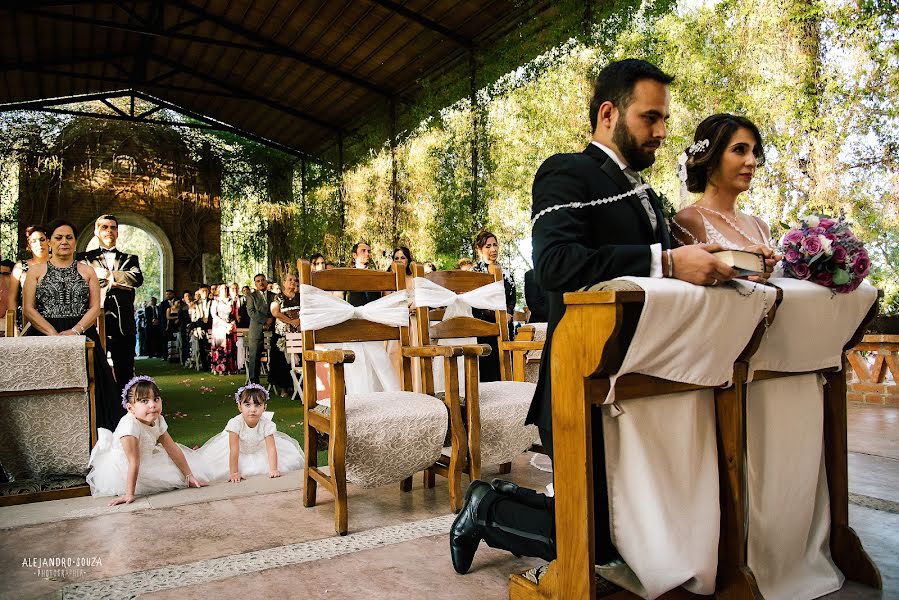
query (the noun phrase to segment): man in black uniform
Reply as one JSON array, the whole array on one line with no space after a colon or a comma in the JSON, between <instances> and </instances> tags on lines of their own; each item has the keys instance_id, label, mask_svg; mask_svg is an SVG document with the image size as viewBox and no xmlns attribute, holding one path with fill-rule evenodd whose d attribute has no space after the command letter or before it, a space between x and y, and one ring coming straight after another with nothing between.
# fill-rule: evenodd
<instances>
[{"instance_id":1,"label":"man in black uniform","mask_svg":"<svg viewBox=\"0 0 899 600\"><path fill-rule=\"evenodd\" d=\"M118 220L114 215L107 214L99 216L95 223L94 233L100 244L99 248L82 254L77 258L95 269L101 288L101 304L104 308L107 352L111 359L116 381L121 389L134 375L134 364L136 339L136 329L134 305L135 289L143 284L143 276L139 263L139 257L119 251L115 246L118 238Z\"/></svg>"},{"instance_id":2,"label":"man in black uniform","mask_svg":"<svg viewBox=\"0 0 899 600\"><path fill-rule=\"evenodd\" d=\"M533 186L533 251L536 283L547 292L548 305L548 333L537 387L526 423L538 425L542 444L551 458L553 453L550 361L553 332L564 314L563 294L621 276L674 277L697 284L709 285L735 277L735 271L709 254L719 246L699 245L671 249L671 239L656 194L642 182L639 172L653 164L656 151L667 135L665 122L669 115L669 76L645 61L630 59L609 64L599 73L590 107L593 140L582 153L560 154L547 158L536 174ZM554 499L506 481L494 480L492 484L475 480L469 487L464 505L450 532L450 553L457 573L467 573L481 539L491 546L523 555L555 559ZM610 538L601 413L593 408L593 466L596 561L603 565L618 556Z\"/></svg>"}]
</instances>

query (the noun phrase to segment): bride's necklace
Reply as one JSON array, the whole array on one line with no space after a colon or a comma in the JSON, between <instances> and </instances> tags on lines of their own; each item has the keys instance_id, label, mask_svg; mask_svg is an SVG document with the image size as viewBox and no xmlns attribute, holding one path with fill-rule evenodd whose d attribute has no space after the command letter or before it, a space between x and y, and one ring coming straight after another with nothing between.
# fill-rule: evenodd
<instances>
[{"instance_id":1,"label":"bride's necklace","mask_svg":"<svg viewBox=\"0 0 899 600\"><path fill-rule=\"evenodd\" d=\"M746 239L756 244L765 245L762 241L750 235L740 227L736 220L717 210L696 204L695 207L704 211L710 212L718 216L726 223Z\"/></svg>"}]
</instances>

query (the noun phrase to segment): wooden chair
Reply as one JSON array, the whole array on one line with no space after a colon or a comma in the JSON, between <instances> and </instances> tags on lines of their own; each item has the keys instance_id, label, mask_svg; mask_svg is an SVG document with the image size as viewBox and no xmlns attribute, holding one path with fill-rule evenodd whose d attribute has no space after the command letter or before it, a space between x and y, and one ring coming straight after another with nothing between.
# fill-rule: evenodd
<instances>
[{"instance_id":1,"label":"wooden chair","mask_svg":"<svg viewBox=\"0 0 899 600\"><path fill-rule=\"evenodd\" d=\"M509 473L512 458L531 447L537 440L536 427L522 424L536 388L536 384L524 382L523 369L517 379L513 378L513 354L518 355L517 359L520 363L528 350L542 349L543 342L525 341L509 341L506 310L496 310L492 322L465 316L443 321L444 310L418 306L416 310L418 339L422 345L431 344L433 340L439 340L441 344L464 338L496 336L498 341L501 382L479 382L478 358L489 354L490 348L484 345L460 345L465 357L465 403L464 412L468 444L468 462L465 469L472 480L479 479L484 456L492 463L499 464L501 473ZM504 281L500 267L491 267L491 273L464 271L436 271L425 275L422 264L414 264L412 276L425 278L458 294L464 293L491 283ZM427 361L422 361L422 382L426 389L434 389L434 373ZM452 378L447 372L445 382L448 387ZM529 438L526 443L520 440L524 436ZM521 416L510 420L510 414ZM492 415L487 419L483 418L486 413ZM432 321L441 321L432 326Z\"/></svg>"},{"instance_id":2,"label":"wooden chair","mask_svg":"<svg viewBox=\"0 0 899 600\"><path fill-rule=\"evenodd\" d=\"M285 336L286 346L285 353L288 359L290 374L293 384L293 392L291 399L297 398L301 403L303 400L303 371L302 348L302 334L298 333L288 332Z\"/></svg>"},{"instance_id":3,"label":"wooden chair","mask_svg":"<svg viewBox=\"0 0 899 600\"><path fill-rule=\"evenodd\" d=\"M4 337L14 337L15 331L15 311L10 309L6 311L5 315L3 315L2 322L3 328L0 333Z\"/></svg>"},{"instance_id":4,"label":"wooden chair","mask_svg":"<svg viewBox=\"0 0 899 600\"><path fill-rule=\"evenodd\" d=\"M348 533L347 481L368 487L384 484L366 482L357 464L352 464L357 450L351 447L350 433L356 436L378 424L378 436L389 436L388 443L373 449L386 452L393 449L396 455L384 459L398 463L399 467L390 466L380 479L395 475L403 491L411 491L413 473L429 467L447 477L451 509L458 512L462 505L461 475L466 449L462 426L457 385L450 385L443 401L431 396L412 392L410 357L432 358L444 357L451 381L456 381L456 357L461 356L460 349L432 346L410 348L408 326L389 326L358 318L315 330L305 329L302 333L304 401L304 447L306 458L304 470L304 507L316 505L317 484L321 484L335 496L335 529L340 536ZM355 361L355 352L344 349L320 349L322 344L334 345L387 340L399 340L402 356L401 391L360 394L346 394L344 365ZM393 292L405 289L404 269L395 269L395 273L348 269L340 269L312 272L308 261L300 261L300 282L328 292L346 291ZM331 397L325 407L317 401L315 368L318 361L329 364ZM413 431L420 440L429 436L428 441L411 444L409 427L416 420L441 423L436 437L422 429ZM447 464L433 464L441 454L447 422L451 433L450 456ZM327 436L328 473L318 467L318 443L322 436ZM384 414L393 421L385 424Z\"/></svg>"}]
</instances>

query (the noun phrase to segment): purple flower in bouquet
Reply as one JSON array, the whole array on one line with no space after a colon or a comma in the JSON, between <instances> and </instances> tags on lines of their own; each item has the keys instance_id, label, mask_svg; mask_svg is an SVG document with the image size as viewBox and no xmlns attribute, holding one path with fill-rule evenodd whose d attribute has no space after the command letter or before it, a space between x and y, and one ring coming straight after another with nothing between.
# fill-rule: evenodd
<instances>
[{"instance_id":1,"label":"purple flower in bouquet","mask_svg":"<svg viewBox=\"0 0 899 600\"><path fill-rule=\"evenodd\" d=\"M784 237L782 241L783 245L792 244L798 244L802 242L804 236L801 230L797 229L793 229L788 232Z\"/></svg>"},{"instance_id":2,"label":"purple flower in bouquet","mask_svg":"<svg viewBox=\"0 0 899 600\"><path fill-rule=\"evenodd\" d=\"M833 259L836 264L840 266L845 266L847 257L847 253L845 248L841 245L834 245Z\"/></svg>"},{"instance_id":3,"label":"purple flower in bouquet","mask_svg":"<svg viewBox=\"0 0 899 600\"><path fill-rule=\"evenodd\" d=\"M785 254L785 260L789 263L794 264L799 262L802 258L802 254L797 250L792 248L787 250Z\"/></svg>"},{"instance_id":4,"label":"purple flower in bouquet","mask_svg":"<svg viewBox=\"0 0 899 600\"><path fill-rule=\"evenodd\" d=\"M852 267L853 273L860 278L864 277L868 274L870 267L870 260L865 249L861 248L853 260Z\"/></svg>"},{"instance_id":5,"label":"purple flower in bouquet","mask_svg":"<svg viewBox=\"0 0 899 600\"><path fill-rule=\"evenodd\" d=\"M805 237L802 243L802 250L808 255L813 257L822 252L822 245L816 233Z\"/></svg>"},{"instance_id":6,"label":"purple flower in bouquet","mask_svg":"<svg viewBox=\"0 0 899 600\"><path fill-rule=\"evenodd\" d=\"M833 287L833 275L831 272L824 270L818 270L814 275L812 279L816 284L822 285L826 287Z\"/></svg>"},{"instance_id":7,"label":"purple flower in bouquet","mask_svg":"<svg viewBox=\"0 0 899 600\"><path fill-rule=\"evenodd\" d=\"M828 217L823 217L819 219L819 227L825 228L825 230L829 229L838 223L838 221Z\"/></svg>"},{"instance_id":8,"label":"purple flower in bouquet","mask_svg":"<svg viewBox=\"0 0 899 600\"><path fill-rule=\"evenodd\" d=\"M791 265L791 270L793 274L796 279L807 280L811 276L811 271L807 263L801 262L796 264Z\"/></svg>"}]
</instances>

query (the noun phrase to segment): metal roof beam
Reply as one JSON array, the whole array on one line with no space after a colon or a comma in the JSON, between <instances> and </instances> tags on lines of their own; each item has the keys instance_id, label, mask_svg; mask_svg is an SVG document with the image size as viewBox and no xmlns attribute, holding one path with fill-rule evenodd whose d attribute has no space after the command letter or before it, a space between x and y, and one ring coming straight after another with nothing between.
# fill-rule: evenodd
<instances>
[{"instance_id":1,"label":"metal roof beam","mask_svg":"<svg viewBox=\"0 0 899 600\"><path fill-rule=\"evenodd\" d=\"M165 66L196 78L209 84L214 85L230 92L235 92L244 99L249 100L265 105L278 111L306 121L336 133L342 130L339 126L324 120L316 116L279 103L270 99L240 88L236 85L221 81L206 73L183 65L177 62L155 54L150 54L148 58Z\"/></svg>"},{"instance_id":2,"label":"metal roof beam","mask_svg":"<svg viewBox=\"0 0 899 600\"><path fill-rule=\"evenodd\" d=\"M394 95L393 91L334 66L285 46L216 14L210 12L185 0L169 0L170 4L201 17L250 41L261 46L258 50L292 59L327 73L333 76L388 98Z\"/></svg>"},{"instance_id":3,"label":"metal roof beam","mask_svg":"<svg viewBox=\"0 0 899 600\"><path fill-rule=\"evenodd\" d=\"M474 48L474 42L470 39L442 25L391 0L370 0L375 4L379 5L388 10L404 17L416 23L449 39L466 48L470 49Z\"/></svg>"}]
</instances>

